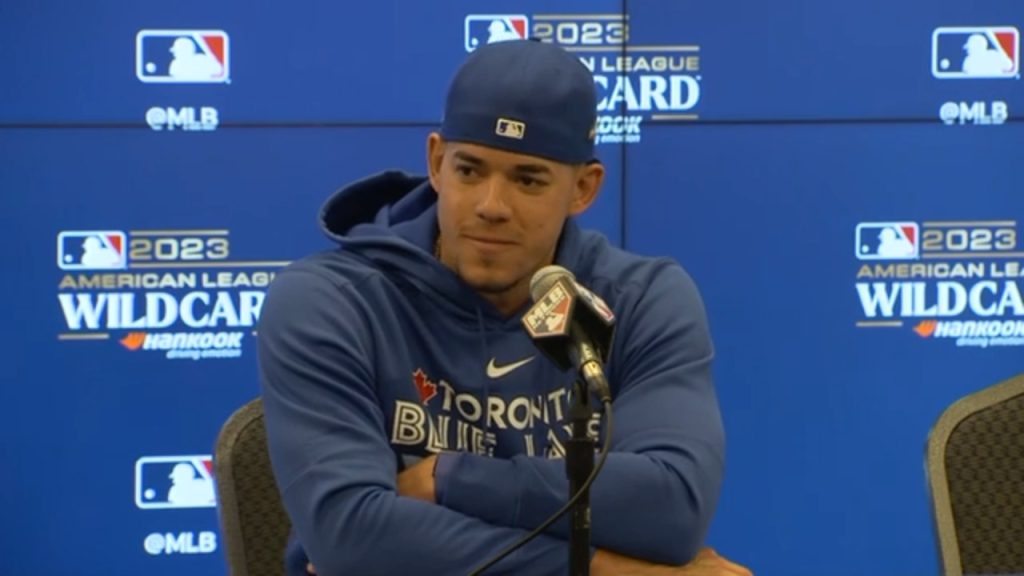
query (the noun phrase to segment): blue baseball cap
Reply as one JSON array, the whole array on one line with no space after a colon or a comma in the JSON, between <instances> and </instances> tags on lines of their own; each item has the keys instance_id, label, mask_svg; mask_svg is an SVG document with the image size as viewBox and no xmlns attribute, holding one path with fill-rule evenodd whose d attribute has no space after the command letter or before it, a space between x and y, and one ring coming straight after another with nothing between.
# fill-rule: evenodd
<instances>
[{"instance_id":1,"label":"blue baseball cap","mask_svg":"<svg viewBox=\"0 0 1024 576\"><path fill-rule=\"evenodd\" d=\"M456 73L449 87L440 134L446 140L468 142L548 159L567 164L594 162L597 96L592 74L578 58L556 45L529 40L513 40L484 45L472 53Z\"/></svg>"}]
</instances>

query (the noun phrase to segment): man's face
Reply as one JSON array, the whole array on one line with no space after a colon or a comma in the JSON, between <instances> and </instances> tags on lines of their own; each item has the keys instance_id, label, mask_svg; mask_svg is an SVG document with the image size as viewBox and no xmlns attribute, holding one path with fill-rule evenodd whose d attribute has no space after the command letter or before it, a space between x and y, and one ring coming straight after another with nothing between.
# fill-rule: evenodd
<instances>
[{"instance_id":1,"label":"man's face","mask_svg":"<svg viewBox=\"0 0 1024 576\"><path fill-rule=\"evenodd\" d=\"M581 213L593 202L603 177L603 170L599 165L575 166L473 144L445 141L433 133L428 140L428 158L431 182L439 196L438 207L442 261L451 268L466 282L485 295L517 294L520 298L528 296L529 281L536 270L552 262L557 242L567 217Z\"/></svg>"}]
</instances>

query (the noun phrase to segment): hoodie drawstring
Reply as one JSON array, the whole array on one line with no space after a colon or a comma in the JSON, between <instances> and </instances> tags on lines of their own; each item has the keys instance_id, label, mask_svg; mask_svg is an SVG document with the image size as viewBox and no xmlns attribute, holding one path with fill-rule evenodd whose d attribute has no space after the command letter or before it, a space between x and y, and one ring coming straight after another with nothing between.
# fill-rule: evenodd
<instances>
[{"instance_id":1,"label":"hoodie drawstring","mask_svg":"<svg viewBox=\"0 0 1024 576\"><path fill-rule=\"evenodd\" d=\"M496 446L497 439L495 434L493 443L488 442L489 435L491 434L491 417L489 397L489 377L485 377L484 380L482 403L485 411L484 434L484 440L487 445L488 455L493 457ZM480 336L481 352L481 358L487 362L489 348L483 315L480 307L476 305L475 309Z\"/></svg>"}]
</instances>

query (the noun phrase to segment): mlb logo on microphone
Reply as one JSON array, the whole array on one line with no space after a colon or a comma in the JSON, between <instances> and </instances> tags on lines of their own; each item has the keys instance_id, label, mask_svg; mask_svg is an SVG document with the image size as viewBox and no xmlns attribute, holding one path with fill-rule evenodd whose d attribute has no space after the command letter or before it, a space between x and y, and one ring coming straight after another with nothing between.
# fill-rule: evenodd
<instances>
[{"instance_id":1,"label":"mlb logo on microphone","mask_svg":"<svg viewBox=\"0 0 1024 576\"><path fill-rule=\"evenodd\" d=\"M135 501L138 508L146 509L197 508L216 507L215 487L213 477L213 461L211 455L184 455L182 456L147 456L137 459L135 467Z\"/></svg>"},{"instance_id":2,"label":"mlb logo on microphone","mask_svg":"<svg viewBox=\"0 0 1024 576\"><path fill-rule=\"evenodd\" d=\"M520 40L528 38L528 17L524 15L478 15L468 15L465 19L465 48L467 52L472 52L481 45L513 40Z\"/></svg>"},{"instance_id":3,"label":"mlb logo on microphone","mask_svg":"<svg viewBox=\"0 0 1024 576\"><path fill-rule=\"evenodd\" d=\"M140 30L136 36L136 74L139 80L148 83L228 83L230 79L229 37L223 30L154 30Z\"/></svg>"},{"instance_id":4,"label":"mlb logo on microphone","mask_svg":"<svg viewBox=\"0 0 1024 576\"><path fill-rule=\"evenodd\" d=\"M864 222L858 224L855 231L856 241L856 253L859 260L906 260L917 259L919 255L919 240L920 236L918 224L914 222Z\"/></svg>"},{"instance_id":5,"label":"mlb logo on microphone","mask_svg":"<svg viewBox=\"0 0 1024 576\"><path fill-rule=\"evenodd\" d=\"M63 231L58 234L57 243L57 263L60 268L66 270L106 270L125 269L127 261L125 256L126 246L126 234L121 231Z\"/></svg>"},{"instance_id":6,"label":"mlb logo on microphone","mask_svg":"<svg viewBox=\"0 0 1024 576\"><path fill-rule=\"evenodd\" d=\"M1011 26L994 26L990 27L939 27L934 30L932 38L932 73L934 77L943 79L1002 78L1019 78L1020 43L1018 29Z\"/></svg>"}]
</instances>

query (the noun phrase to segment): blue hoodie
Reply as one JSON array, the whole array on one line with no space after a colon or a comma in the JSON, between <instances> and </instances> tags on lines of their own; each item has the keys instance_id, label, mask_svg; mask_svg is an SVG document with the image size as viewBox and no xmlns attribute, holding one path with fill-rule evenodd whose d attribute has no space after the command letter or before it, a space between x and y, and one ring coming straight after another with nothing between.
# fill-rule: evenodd
<instances>
[{"instance_id":1,"label":"blue hoodie","mask_svg":"<svg viewBox=\"0 0 1024 576\"><path fill-rule=\"evenodd\" d=\"M321 211L321 226L341 247L296 261L276 276L262 309L259 330L259 364L272 465L297 540L322 575L463 575L527 533L567 501L568 484L562 456L569 435L567 394L575 377L541 355L520 325L524 309L505 317L432 255L438 230L436 194L425 178L389 171L357 182L333 195ZM568 219L561 236L554 263L573 271L579 283L603 298L616 315L616 330L606 370L613 392L614 427L610 454L591 491L593 547L667 564L687 563L701 546L718 500L724 465L724 434L712 378L713 350L703 306L694 283L676 262L628 254ZM568 520L563 520L487 572L491 574L563 575L567 572ZM437 505L397 495L395 475L421 457L440 452L435 472ZM302 574L303 559L292 554L292 570Z\"/></svg>"}]
</instances>

